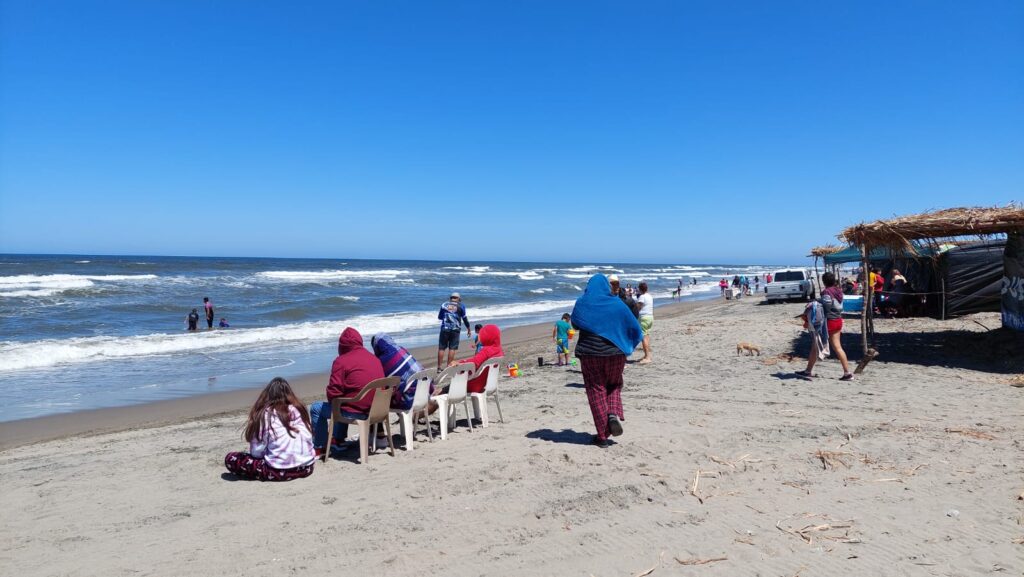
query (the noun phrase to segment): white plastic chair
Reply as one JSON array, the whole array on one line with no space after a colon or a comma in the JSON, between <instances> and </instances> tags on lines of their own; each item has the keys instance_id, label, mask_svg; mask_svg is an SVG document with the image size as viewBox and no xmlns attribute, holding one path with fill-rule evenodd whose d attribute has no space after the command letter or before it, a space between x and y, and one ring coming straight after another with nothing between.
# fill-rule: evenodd
<instances>
[{"instance_id":1,"label":"white plastic chair","mask_svg":"<svg viewBox=\"0 0 1024 577\"><path fill-rule=\"evenodd\" d=\"M482 427L488 427L488 411L487 402L488 398L493 398L498 410L500 422L504 423L498 399L498 383L505 357L495 357L485 361L471 379L479 377L483 372L487 371L485 390L481 393L470 393L470 400L472 404L474 414L481 422Z\"/></svg>"},{"instance_id":2,"label":"white plastic chair","mask_svg":"<svg viewBox=\"0 0 1024 577\"><path fill-rule=\"evenodd\" d=\"M405 450L413 451L415 432L415 420L418 414L424 413L430 399L430 386L435 374L435 370L424 370L411 375L406 382L406 386L415 386L415 393L411 408L407 410L396 409L392 408L391 413L397 414L400 418L401 433L405 441ZM427 431L429 438L433 440L431 428L428 421Z\"/></svg>"},{"instance_id":3,"label":"white plastic chair","mask_svg":"<svg viewBox=\"0 0 1024 577\"><path fill-rule=\"evenodd\" d=\"M394 448L391 436L390 422L388 421L390 401L394 389L400 382L399 377L388 377L374 380L367 384L363 388L355 397L347 398L333 398L331 404L331 416L328 422L328 431L333 432L335 423L355 424L359 427L360 463L365 465L369 452L369 439L371 435L371 429L376 431L376 425L383 422L385 428L390 455L394 457ZM361 400L372 391L376 391L366 419L352 419L344 416L341 411L342 404ZM330 452L329 445L323 456L323 462L327 461ZM374 450L376 450L376 441L374 437Z\"/></svg>"},{"instance_id":4,"label":"white plastic chair","mask_svg":"<svg viewBox=\"0 0 1024 577\"><path fill-rule=\"evenodd\" d=\"M461 364L448 368L438 376L435 382L436 389L440 389L446 380L450 381L448 392L431 397L431 399L438 403L438 413L440 423L441 439L446 441L448 432L455 429L456 415L455 409L457 404L462 403L465 407L467 419L471 432L473 428L470 412L467 388L469 377L475 370L473 364Z\"/></svg>"}]
</instances>

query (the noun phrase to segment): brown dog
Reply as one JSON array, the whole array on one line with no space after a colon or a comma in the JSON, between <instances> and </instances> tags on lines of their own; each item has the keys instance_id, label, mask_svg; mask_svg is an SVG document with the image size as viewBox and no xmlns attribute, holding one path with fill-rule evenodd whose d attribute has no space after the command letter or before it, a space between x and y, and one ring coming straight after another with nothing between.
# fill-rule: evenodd
<instances>
[{"instance_id":1,"label":"brown dog","mask_svg":"<svg viewBox=\"0 0 1024 577\"><path fill-rule=\"evenodd\" d=\"M737 356L744 350L750 357L756 353L760 357L760 351L759 347L753 344L746 342L739 342L736 347Z\"/></svg>"}]
</instances>

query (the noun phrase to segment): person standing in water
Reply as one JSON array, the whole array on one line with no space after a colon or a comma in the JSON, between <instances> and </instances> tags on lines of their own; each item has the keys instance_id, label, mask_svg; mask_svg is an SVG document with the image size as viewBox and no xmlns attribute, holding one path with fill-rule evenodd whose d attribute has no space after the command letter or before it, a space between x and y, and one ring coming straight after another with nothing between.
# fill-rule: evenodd
<instances>
[{"instance_id":1,"label":"person standing in water","mask_svg":"<svg viewBox=\"0 0 1024 577\"><path fill-rule=\"evenodd\" d=\"M213 329L214 315L214 307L208 296L203 298L204 305L207 324L209 329Z\"/></svg>"},{"instance_id":2,"label":"person standing in water","mask_svg":"<svg viewBox=\"0 0 1024 577\"><path fill-rule=\"evenodd\" d=\"M198 323L199 319L199 315L195 307L188 316L187 314L187 326L189 331L193 331L197 330Z\"/></svg>"}]
</instances>

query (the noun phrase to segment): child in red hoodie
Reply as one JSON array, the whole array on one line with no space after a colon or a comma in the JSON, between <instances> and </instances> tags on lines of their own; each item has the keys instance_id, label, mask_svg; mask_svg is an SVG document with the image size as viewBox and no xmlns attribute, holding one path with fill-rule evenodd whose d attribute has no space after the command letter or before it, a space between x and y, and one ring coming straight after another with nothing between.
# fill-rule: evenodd
<instances>
[{"instance_id":1,"label":"child in red hoodie","mask_svg":"<svg viewBox=\"0 0 1024 577\"><path fill-rule=\"evenodd\" d=\"M452 363L448 366L453 366L464 363L473 363L478 370L480 365L490 358L504 356L501 344L501 337L500 330L496 325L490 324L482 327L478 333L482 347L473 357ZM486 372L468 382L468 393L482 393L486 385L487 376Z\"/></svg>"}]
</instances>

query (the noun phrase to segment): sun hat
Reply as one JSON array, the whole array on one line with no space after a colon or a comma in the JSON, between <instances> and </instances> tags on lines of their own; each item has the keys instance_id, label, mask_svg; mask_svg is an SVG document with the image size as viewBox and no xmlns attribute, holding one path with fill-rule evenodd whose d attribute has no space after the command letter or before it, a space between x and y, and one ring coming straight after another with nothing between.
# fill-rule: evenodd
<instances>
[{"instance_id":1,"label":"sun hat","mask_svg":"<svg viewBox=\"0 0 1024 577\"><path fill-rule=\"evenodd\" d=\"M459 293L457 292L453 292L452 294L451 292L450 298L461 298Z\"/></svg>"},{"instance_id":2,"label":"sun hat","mask_svg":"<svg viewBox=\"0 0 1024 577\"><path fill-rule=\"evenodd\" d=\"M614 283L619 282L619 278L616 274L608 275L608 279L609 283Z\"/></svg>"}]
</instances>

